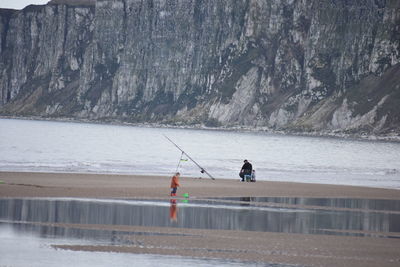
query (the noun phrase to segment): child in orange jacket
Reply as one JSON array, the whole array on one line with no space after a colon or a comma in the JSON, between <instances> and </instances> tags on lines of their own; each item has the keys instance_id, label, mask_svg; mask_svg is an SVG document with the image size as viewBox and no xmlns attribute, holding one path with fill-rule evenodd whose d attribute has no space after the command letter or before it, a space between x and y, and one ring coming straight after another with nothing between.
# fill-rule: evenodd
<instances>
[{"instance_id":1,"label":"child in orange jacket","mask_svg":"<svg viewBox=\"0 0 400 267\"><path fill-rule=\"evenodd\" d=\"M178 172L172 177L171 184L171 196L176 196L177 188L178 187L180 186L179 181L180 173Z\"/></svg>"}]
</instances>

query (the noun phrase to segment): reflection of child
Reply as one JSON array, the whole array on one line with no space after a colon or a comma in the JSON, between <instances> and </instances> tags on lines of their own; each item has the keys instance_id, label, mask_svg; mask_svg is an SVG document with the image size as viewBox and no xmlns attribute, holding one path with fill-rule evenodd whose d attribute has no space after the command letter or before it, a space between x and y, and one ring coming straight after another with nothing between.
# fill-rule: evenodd
<instances>
[{"instance_id":1,"label":"reflection of child","mask_svg":"<svg viewBox=\"0 0 400 267\"><path fill-rule=\"evenodd\" d=\"M256 175L255 170L253 170L251 176L251 182L256 182Z\"/></svg>"},{"instance_id":2,"label":"reflection of child","mask_svg":"<svg viewBox=\"0 0 400 267\"><path fill-rule=\"evenodd\" d=\"M176 198L175 200L171 200L170 211L170 219L171 221L175 221L176 223L177 219L177 214L178 210L176 202Z\"/></svg>"},{"instance_id":3,"label":"reflection of child","mask_svg":"<svg viewBox=\"0 0 400 267\"><path fill-rule=\"evenodd\" d=\"M177 188L178 187L180 186L179 181L180 173L178 172L172 177L171 182L171 196L176 196Z\"/></svg>"}]
</instances>

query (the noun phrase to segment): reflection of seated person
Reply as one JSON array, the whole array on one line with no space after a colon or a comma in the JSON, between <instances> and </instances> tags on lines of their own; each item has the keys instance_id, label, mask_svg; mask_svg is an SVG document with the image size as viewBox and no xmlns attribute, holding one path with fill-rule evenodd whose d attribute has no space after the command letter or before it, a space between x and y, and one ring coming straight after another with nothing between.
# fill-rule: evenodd
<instances>
[{"instance_id":1,"label":"reflection of seated person","mask_svg":"<svg viewBox=\"0 0 400 267\"><path fill-rule=\"evenodd\" d=\"M177 219L177 215L178 209L176 202L171 201L170 210L170 219L171 221L175 221L176 223Z\"/></svg>"}]
</instances>

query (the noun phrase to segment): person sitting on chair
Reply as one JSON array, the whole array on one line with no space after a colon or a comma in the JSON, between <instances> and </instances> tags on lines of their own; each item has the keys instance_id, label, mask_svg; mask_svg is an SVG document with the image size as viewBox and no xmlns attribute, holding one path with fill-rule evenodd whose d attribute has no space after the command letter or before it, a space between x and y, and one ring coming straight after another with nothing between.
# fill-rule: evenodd
<instances>
[{"instance_id":1,"label":"person sitting on chair","mask_svg":"<svg viewBox=\"0 0 400 267\"><path fill-rule=\"evenodd\" d=\"M249 175L251 178L252 170L252 164L251 164L246 160L244 160L244 163L241 169L240 174L239 174L242 179L241 181L244 182L247 175Z\"/></svg>"}]
</instances>

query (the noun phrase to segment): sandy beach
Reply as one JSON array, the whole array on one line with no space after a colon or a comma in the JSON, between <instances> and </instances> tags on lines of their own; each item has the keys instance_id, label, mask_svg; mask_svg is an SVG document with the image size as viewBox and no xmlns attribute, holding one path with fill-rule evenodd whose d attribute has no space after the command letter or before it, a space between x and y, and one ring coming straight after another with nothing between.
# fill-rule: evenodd
<instances>
[{"instance_id":1,"label":"sandy beach","mask_svg":"<svg viewBox=\"0 0 400 267\"><path fill-rule=\"evenodd\" d=\"M67 197L110 198L169 198L170 177L156 176L122 175L92 174L45 173L13 172L0 172L0 180L4 182L0 188L0 197ZM235 196L239 197L264 196L295 197L316 197L359 198L400 199L400 190L374 188L350 186L314 184L304 183L259 181L255 183L242 183L237 179L221 179L211 180L207 178L187 178L183 176L181 180L181 187L177 193L188 193L193 197L226 197Z\"/></svg>"},{"instance_id":2,"label":"sandy beach","mask_svg":"<svg viewBox=\"0 0 400 267\"><path fill-rule=\"evenodd\" d=\"M350 236L278 233L246 231L212 230L180 228L115 225L51 224L54 226L81 229L100 229L137 232L164 233L164 235L149 235L135 236L125 235L121 237L130 241L130 245L123 246L59 245L58 248L74 250L119 252L174 255L207 258L216 258L265 263L294 264L305 266L400 266L400 233L391 233L391 238L385 238L383 233L372 233L367 236ZM0 172L0 198L47 197L148 199L169 199L169 189L170 177L121 175L78 174L8 172ZM261 181L254 183L242 183L237 179L199 179L182 177L178 194L187 193L194 199L214 197L288 197L382 199L400 200L400 190L346 186ZM374 212L390 213L390 211L376 211ZM267 203L259 205L273 205ZM316 207L306 207L311 209Z\"/></svg>"}]
</instances>

